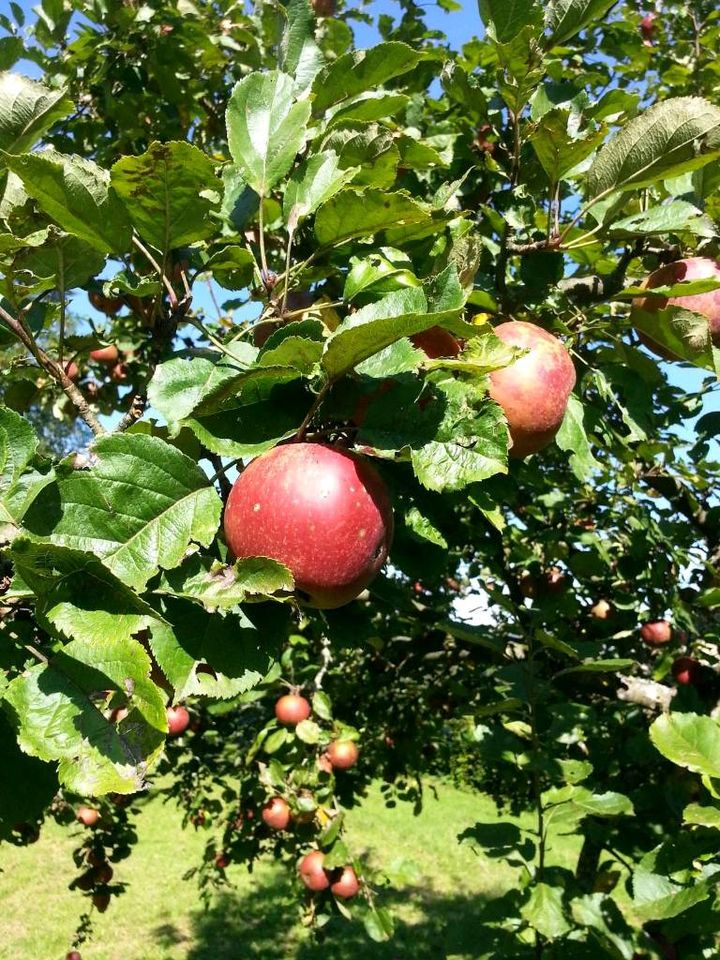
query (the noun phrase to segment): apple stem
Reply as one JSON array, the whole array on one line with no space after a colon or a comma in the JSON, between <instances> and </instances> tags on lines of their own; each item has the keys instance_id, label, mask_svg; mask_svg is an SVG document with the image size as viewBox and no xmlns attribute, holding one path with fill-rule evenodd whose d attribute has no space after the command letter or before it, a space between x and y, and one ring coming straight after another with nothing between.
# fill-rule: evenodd
<instances>
[{"instance_id":1,"label":"apple stem","mask_svg":"<svg viewBox=\"0 0 720 960\"><path fill-rule=\"evenodd\" d=\"M334 382L329 379L323 386L317 394L313 403L295 435L294 442L303 442L308 428L315 414L325 399Z\"/></svg>"}]
</instances>

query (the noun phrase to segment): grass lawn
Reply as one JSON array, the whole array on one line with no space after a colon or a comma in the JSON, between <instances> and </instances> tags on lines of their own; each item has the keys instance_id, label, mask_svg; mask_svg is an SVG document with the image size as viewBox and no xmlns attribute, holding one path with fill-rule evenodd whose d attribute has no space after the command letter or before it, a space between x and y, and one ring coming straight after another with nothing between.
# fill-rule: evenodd
<instances>
[{"instance_id":1,"label":"grass lawn","mask_svg":"<svg viewBox=\"0 0 720 960\"><path fill-rule=\"evenodd\" d=\"M372 790L365 803L348 814L348 836L352 849L379 866L404 857L416 862L420 876L412 885L386 894L383 899L396 916L397 932L392 942L377 945L367 939L361 924L334 920L321 945L298 922L299 893L285 869L269 863L259 865L250 876L243 866L230 866L227 872L236 889L218 895L207 912L199 901L194 880L184 881L181 875L199 859L205 837L180 827L180 815L173 806L151 799L137 820L139 842L131 857L115 867L115 880L128 883L126 894L114 900L105 915L96 915L95 940L82 948L83 960L269 960L446 960L464 960L478 955L478 918L486 902L517 885L517 874L501 861L475 851L469 843L457 844L457 835L477 821L498 822L497 813L490 799L438 783L427 794L422 814L414 817L411 804L385 808L379 790ZM70 852L76 844L76 831L63 831L50 822L37 843L25 848L0 846L2 905L0 913L0 957L15 960L63 960L84 902L80 893L67 890L67 883L76 875ZM554 862L573 866L578 845L569 839L555 854Z\"/></svg>"}]
</instances>

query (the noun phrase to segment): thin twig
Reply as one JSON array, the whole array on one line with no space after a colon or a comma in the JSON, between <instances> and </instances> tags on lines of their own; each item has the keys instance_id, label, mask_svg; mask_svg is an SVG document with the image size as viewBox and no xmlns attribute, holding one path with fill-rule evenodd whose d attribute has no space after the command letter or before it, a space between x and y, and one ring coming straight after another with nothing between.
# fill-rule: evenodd
<instances>
[{"instance_id":1,"label":"thin twig","mask_svg":"<svg viewBox=\"0 0 720 960\"><path fill-rule=\"evenodd\" d=\"M292 230L288 230L288 237L285 268L285 275L287 279L284 286L283 295L281 306L281 315L284 316L286 308L289 289L289 277L291 265L291 253L293 238L294 235Z\"/></svg>"},{"instance_id":2,"label":"thin twig","mask_svg":"<svg viewBox=\"0 0 720 960\"><path fill-rule=\"evenodd\" d=\"M212 482L216 480L219 484L223 500L226 500L232 489L232 485L227 477L225 472L227 468L223 467L220 456L206 449L205 455L215 470L215 472Z\"/></svg>"},{"instance_id":3,"label":"thin twig","mask_svg":"<svg viewBox=\"0 0 720 960\"><path fill-rule=\"evenodd\" d=\"M30 332L22 323L7 312L4 308L0 307L0 317L46 372L57 381L76 408L80 416L96 436L105 434L105 430L98 420L84 396L74 383L70 380L62 366L54 360L39 346Z\"/></svg>"},{"instance_id":4,"label":"thin twig","mask_svg":"<svg viewBox=\"0 0 720 960\"><path fill-rule=\"evenodd\" d=\"M321 640L321 657L322 663L320 668L314 679L314 686L316 690L321 690L323 680L332 662L332 651L330 641L324 633Z\"/></svg>"},{"instance_id":5,"label":"thin twig","mask_svg":"<svg viewBox=\"0 0 720 960\"><path fill-rule=\"evenodd\" d=\"M133 395L130 407L121 419L116 427L115 432L123 432L130 428L135 423L141 419L144 414L147 400L145 396L140 394Z\"/></svg>"},{"instance_id":6,"label":"thin twig","mask_svg":"<svg viewBox=\"0 0 720 960\"><path fill-rule=\"evenodd\" d=\"M150 252L143 244L137 236L133 235L132 239L133 243L144 255L158 274L168 293L171 309L175 309L177 305L177 296L171 283L161 266L159 265Z\"/></svg>"}]
</instances>

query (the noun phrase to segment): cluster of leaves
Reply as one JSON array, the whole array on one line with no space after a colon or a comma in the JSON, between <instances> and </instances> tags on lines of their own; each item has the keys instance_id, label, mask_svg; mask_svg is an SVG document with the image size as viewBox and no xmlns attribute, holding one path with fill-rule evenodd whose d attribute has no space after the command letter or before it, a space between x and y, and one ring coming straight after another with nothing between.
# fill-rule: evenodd
<instances>
[{"instance_id":1,"label":"cluster of leaves","mask_svg":"<svg viewBox=\"0 0 720 960\"><path fill-rule=\"evenodd\" d=\"M48 1L28 36L19 9L1 18L0 63L9 68L24 55L54 79L48 86L9 72L0 75L0 391L1 715L0 746L23 798L0 796L1 836L28 840L59 787L71 796L133 795L164 769L192 824L212 831L199 881L206 892L223 879L218 854L249 863L268 850L292 863L308 844L326 849L330 867L352 860L341 837L342 814L373 776L384 775L388 800L422 801L422 774L452 772L512 809L537 812L531 834L508 823L476 824L461 838L522 869L517 889L487 908L485 956L656 956L673 944L700 957L715 949L714 878L717 872L717 622L720 529L713 497L715 415L689 426L710 386L681 391L627 329L627 306L647 270L686 251L717 256L720 111L712 102L719 25L710 4L678 4L647 46L633 5L599 0L480 0L486 34L452 57L409 2L398 25L383 17L380 45L354 50L349 10L317 20L306 0L258 4L252 13L155 0L140 7L79 2L78 35L66 44L72 10ZM391 569L372 583L368 598L326 616L296 610L289 571L268 560L230 562L218 528L233 466L295 436L353 445L378 461L392 491L398 525ZM555 447L525 463L509 463L503 413L487 396L488 375L517 357L492 334L492 315L533 320L570 339L580 375ZM674 355L716 376L719 362L704 317L672 307L635 323ZM291 733L267 720L283 679L313 692L315 718ZM317 753L352 720L363 747L359 770L337 777L317 769ZM669 704L671 660L681 648L704 661L703 683L676 693L671 712L650 722L657 697ZM464 340L459 358L430 360L406 338L439 325ZM164 753L167 705L190 698L201 727ZM638 640L638 622L672 614L676 645L654 655ZM258 810L276 793L288 799L298 828L276 837L263 826ZM554 838L572 831L583 836L576 870L549 865ZM368 932L383 939L392 928L366 877ZM121 374L87 357L105 343L119 348ZM80 290L93 294L104 322L77 317ZM210 285L218 316L193 306L204 281ZM715 281L693 281L665 294L712 291ZM309 901L316 923L328 920L330 898ZM485 627L466 612L473 599L486 601ZM600 597L611 603L612 617L592 616ZM66 426L52 456L53 420Z\"/></svg>"}]
</instances>

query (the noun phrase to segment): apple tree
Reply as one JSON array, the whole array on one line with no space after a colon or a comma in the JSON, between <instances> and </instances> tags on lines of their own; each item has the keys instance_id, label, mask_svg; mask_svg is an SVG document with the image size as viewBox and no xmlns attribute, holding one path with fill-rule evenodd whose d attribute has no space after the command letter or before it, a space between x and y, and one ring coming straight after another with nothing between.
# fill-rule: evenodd
<instances>
[{"instance_id":1,"label":"apple tree","mask_svg":"<svg viewBox=\"0 0 720 960\"><path fill-rule=\"evenodd\" d=\"M206 835L204 861L187 866L209 900L231 864L273 855L297 876L299 906L317 929L358 915L376 941L393 935L382 887L404 878L363 865L343 837L343 815L379 777L388 802L422 803L425 775L449 776L496 799L498 819L469 825L458 839L517 868L517 885L485 908L479 957L708 957L716 955L720 756L717 607L720 603L720 531L713 403L720 341L720 108L716 96L720 19L713 3L668 0L650 11L612 0L484 0L458 51L411 0L377 20L378 43L358 50L353 31L369 14L340 2L257 2L249 13L230 2L42 2L31 24L16 3L0 16L0 595L0 741L7 787L0 792L0 838L20 844L35 840L46 816L88 828L75 856L80 919L71 950L91 939L93 916L123 893L122 864L135 842L136 800L157 782L182 805L187 826ZM578 836L577 863L560 866L552 851L567 834ZM531 831L507 816L532 811Z\"/></svg>"}]
</instances>

